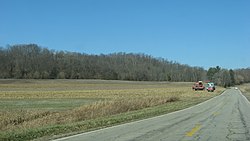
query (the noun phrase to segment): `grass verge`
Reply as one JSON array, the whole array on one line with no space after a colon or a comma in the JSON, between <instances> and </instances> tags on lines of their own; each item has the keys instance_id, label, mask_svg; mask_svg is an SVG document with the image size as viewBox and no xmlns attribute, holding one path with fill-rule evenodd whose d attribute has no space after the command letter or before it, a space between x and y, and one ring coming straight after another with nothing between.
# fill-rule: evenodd
<instances>
[{"instance_id":1,"label":"grass verge","mask_svg":"<svg viewBox=\"0 0 250 141\"><path fill-rule=\"evenodd\" d=\"M245 83L247 84L240 85L239 87L242 92L242 93L250 102L250 83Z\"/></svg>"},{"instance_id":2,"label":"grass verge","mask_svg":"<svg viewBox=\"0 0 250 141\"><path fill-rule=\"evenodd\" d=\"M201 101L185 101L187 102L180 101L172 102L164 104L159 106L151 107L139 110L133 111L128 112L115 115L112 115L104 117L77 122L61 125L56 125L39 128L32 128L24 131L1 133L0 137L1 136L0 140L13 141L19 141L36 139L39 140L48 140L70 135L76 134L84 132L111 126L133 121L147 118L152 117L158 115L164 114L183 109L197 104L203 101L204 100L199 100Z\"/></svg>"}]
</instances>

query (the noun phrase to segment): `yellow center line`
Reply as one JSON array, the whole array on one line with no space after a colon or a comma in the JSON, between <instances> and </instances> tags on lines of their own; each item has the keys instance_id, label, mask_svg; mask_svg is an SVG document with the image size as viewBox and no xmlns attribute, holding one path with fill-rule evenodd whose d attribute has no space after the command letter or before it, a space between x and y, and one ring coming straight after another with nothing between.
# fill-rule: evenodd
<instances>
[{"instance_id":1,"label":"yellow center line","mask_svg":"<svg viewBox=\"0 0 250 141\"><path fill-rule=\"evenodd\" d=\"M215 116L219 115L219 112L215 112L214 111L213 116Z\"/></svg>"},{"instance_id":2,"label":"yellow center line","mask_svg":"<svg viewBox=\"0 0 250 141\"><path fill-rule=\"evenodd\" d=\"M196 126L192 128L191 131L187 132L186 135L186 136L191 137L200 130L201 126L201 124L199 123L195 125ZM215 117L220 114L218 113L220 112L214 112L212 115Z\"/></svg>"},{"instance_id":3,"label":"yellow center line","mask_svg":"<svg viewBox=\"0 0 250 141\"><path fill-rule=\"evenodd\" d=\"M201 126L201 124L197 124L193 129L192 127L192 130L186 133L186 136L191 137L198 131L200 130Z\"/></svg>"}]
</instances>

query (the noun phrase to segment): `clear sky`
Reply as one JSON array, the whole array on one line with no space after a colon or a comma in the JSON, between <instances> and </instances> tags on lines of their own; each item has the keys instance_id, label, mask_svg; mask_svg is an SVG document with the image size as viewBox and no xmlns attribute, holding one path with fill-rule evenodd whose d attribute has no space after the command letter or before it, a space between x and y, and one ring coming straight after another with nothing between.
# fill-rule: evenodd
<instances>
[{"instance_id":1,"label":"clear sky","mask_svg":"<svg viewBox=\"0 0 250 141\"><path fill-rule=\"evenodd\" d=\"M142 53L185 64L207 68L218 66L229 69L244 68L250 67L250 0L0 0L0 46L5 47L8 45L34 43L47 48L56 50L71 51L90 54L107 54L116 52L137 53Z\"/></svg>"}]
</instances>

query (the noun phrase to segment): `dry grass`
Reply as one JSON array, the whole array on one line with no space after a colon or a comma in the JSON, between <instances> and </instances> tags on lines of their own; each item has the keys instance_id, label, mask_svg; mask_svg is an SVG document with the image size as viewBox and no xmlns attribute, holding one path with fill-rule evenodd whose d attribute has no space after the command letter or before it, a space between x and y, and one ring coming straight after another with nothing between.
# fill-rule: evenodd
<instances>
[{"instance_id":1,"label":"dry grass","mask_svg":"<svg viewBox=\"0 0 250 141\"><path fill-rule=\"evenodd\" d=\"M0 131L7 133L15 131L19 132L34 129L59 125L69 124L92 119L97 119L101 117L106 117L118 114L142 109L155 106L178 101L189 101L195 103L203 101L221 93L224 88L217 88L217 91L213 93L209 93L205 91L192 91L191 87L193 83L179 83L157 82L130 82L122 81L86 80L77 81L75 80L0 80L0 102L3 102L0 105Z\"/></svg>"},{"instance_id":2,"label":"dry grass","mask_svg":"<svg viewBox=\"0 0 250 141\"><path fill-rule=\"evenodd\" d=\"M247 84L240 85L239 87L242 92L250 102L250 83L245 83Z\"/></svg>"}]
</instances>

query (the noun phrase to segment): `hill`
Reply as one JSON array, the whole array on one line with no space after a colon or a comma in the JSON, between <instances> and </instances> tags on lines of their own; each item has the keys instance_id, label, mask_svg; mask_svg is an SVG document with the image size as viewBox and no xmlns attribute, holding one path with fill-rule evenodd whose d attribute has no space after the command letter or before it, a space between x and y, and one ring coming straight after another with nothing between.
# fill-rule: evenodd
<instances>
[{"instance_id":1,"label":"hill","mask_svg":"<svg viewBox=\"0 0 250 141\"><path fill-rule=\"evenodd\" d=\"M145 81L172 81L176 82L180 81L189 82L208 79L216 81L222 85L231 85L235 83L239 83L250 82L249 73L250 75L250 69L244 69L232 70L222 69L219 67L211 68L207 71L201 67L193 67L164 59L160 58L155 58L149 55L129 53L116 53L104 55L105 54L95 55L80 53L50 50L46 48L43 48L35 44L22 44L20 45L14 45L3 48L0 48L0 66L1 64L0 73L0 78L32 79L95 79L118 80ZM227 83L222 83L223 81L227 81Z\"/></svg>"}]
</instances>

